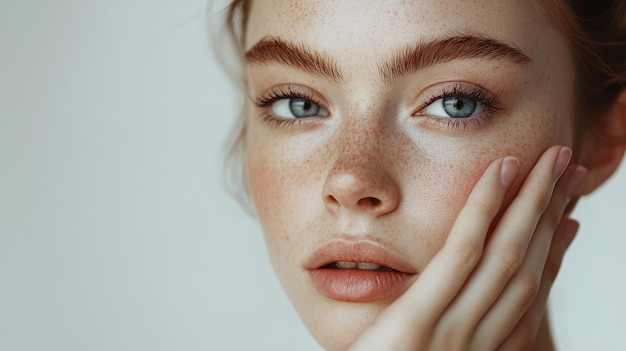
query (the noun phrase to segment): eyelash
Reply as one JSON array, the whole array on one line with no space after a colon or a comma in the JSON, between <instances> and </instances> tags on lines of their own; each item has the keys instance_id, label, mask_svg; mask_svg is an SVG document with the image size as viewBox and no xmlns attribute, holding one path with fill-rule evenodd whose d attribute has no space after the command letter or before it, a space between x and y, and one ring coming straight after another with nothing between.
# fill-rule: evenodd
<instances>
[{"instance_id":1,"label":"eyelash","mask_svg":"<svg viewBox=\"0 0 626 351\"><path fill-rule=\"evenodd\" d=\"M447 118L422 115L428 117L427 122L436 126L454 130L464 130L474 127L482 127L494 113L502 109L502 104L499 94L494 95L477 86L467 87L461 84L457 84L453 86L444 88L441 92L429 96L420 111L424 109L440 99L447 97L459 97L473 100L481 104L485 107L484 111L479 115L465 118ZM308 91L292 86L280 87L270 92L265 96L256 97L252 102L258 107L264 110L261 116L271 127L294 127L307 122L308 118L298 118L288 119L274 116L271 112L267 111L275 102L285 99L304 99L319 105L323 107L321 103ZM419 115L419 112L413 115Z\"/></svg>"},{"instance_id":2,"label":"eyelash","mask_svg":"<svg viewBox=\"0 0 626 351\"><path fill-rule=\"evenodd\" d=\"M499 94L494 95L482 88L476 86L468 87L461 84L457 84L451 87L445 87L441 92L429 96L420 111L424 109L440 99L448 97L459 97L473 100L483 105L486 109L480 115L464 118L447 118L432 116L426 120L431 124L453 130L465 130L474 127L481 127L485 125L488 120L496 112L502 109L502 103ZM428 117L426 114L421 116ZM413 115L419 115L419 112Z\"/></svg>"},{"instance_id":3,"label":"eyelash","mask_svg":"<svg viewBox=\"0 0 626 351\"><path fill-rule=\"evenodd\" d=\"M271 127L292 127L306 123L309 118L298 118L288 119L275 116L270 112L266 110L276 102L285 99L303 99L309 101L318 105L323 106L310 92L293 86L287 86L285 87L280 87L270 92L265 96L256 97L252 102L259 108L264 110L261 116L269 125Z\"/></svg>"}]
</instances>

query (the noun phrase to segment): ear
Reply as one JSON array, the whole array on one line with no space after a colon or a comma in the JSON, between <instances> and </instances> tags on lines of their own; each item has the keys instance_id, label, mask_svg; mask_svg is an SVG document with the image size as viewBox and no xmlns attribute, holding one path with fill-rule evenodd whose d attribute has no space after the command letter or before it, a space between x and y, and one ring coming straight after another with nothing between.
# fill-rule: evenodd
<instances>
[{"instance_id":1,"label":"ear","mask_svg":"<svg viewBox=\"0 0 626 351\"><path fill-rule=\"evenodd\" d=\"M620 93L620 94L611 107L603 117L603 122L599 129L600 135L589 133L584 139L583 143L582 156L579 163L588 169L588 177L583 191L583 195L587 195L595 190L614 174L622 161L626 148L626 89Z\"/></svg>"}]
</instances>

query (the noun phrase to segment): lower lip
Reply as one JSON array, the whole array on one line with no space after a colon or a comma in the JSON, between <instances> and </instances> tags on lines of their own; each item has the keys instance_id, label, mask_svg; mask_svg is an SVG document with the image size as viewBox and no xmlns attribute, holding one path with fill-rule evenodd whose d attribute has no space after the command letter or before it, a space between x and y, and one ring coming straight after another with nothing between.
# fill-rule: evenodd
<instances>
[{"instance_id":1,"label":"lower lip","mask_svg":"<svg viewBox=\"0 0 626 351\"><path fill-rule=\"evenodd\" d=\"M322 268L309 271L315 289L322 295L334 300L346 302L357 302L362 303L379 301L399 297L412 283L415 279L417 275L405 273L385 271L374 271L351 269L330 269Z\"/></svg>"}]
</instances>

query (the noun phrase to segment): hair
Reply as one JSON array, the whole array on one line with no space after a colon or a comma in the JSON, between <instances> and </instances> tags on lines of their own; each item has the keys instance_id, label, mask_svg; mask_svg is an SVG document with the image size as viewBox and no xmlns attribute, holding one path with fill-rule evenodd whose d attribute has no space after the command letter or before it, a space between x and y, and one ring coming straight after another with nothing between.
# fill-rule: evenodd
<instances>
[{"instance_id":1,"label":"hair","mask_svg":"<svg viewBox=\"0 0 626 351\"><path fill-rule=\"evenodd\" d=\"M626 140L610 135L608 131L602 129L603 122L601 118L613 104L620 93L626 89L626 3L622 0L544 0L539 3L548 11L547 15L555 19L562 33L568 38L576 67L577 77L575 92L578 102L577 109L579 113L577 119L580 124L579 131L588 130L592 132L594 136L609 144L624 144Z\"/></svg>"},{"instance_id":2,"label":"hair","mask_svg":"<svg viewBox=\"0 0 626 351\"><path fill-rule=\"evenodd\" d=\"M223 22L219 22L222 26L218 28L213 27L210 18L208 22L210 34L213 34L212 42L215 55L224 70L228 74L235 85L242 91L246 91L247 85L247 80L244 75L243 65L245 34L252 0L234 0L223 10L225 14ZM239 115L234 122L225 144L224 175L226 189L242 206L248 213L253 214L255 210L250 201L249 189L245 179L246 169L245 139L247 133L245 119L246 111L244 103L240 101L240 107ZM235 55L234 59L228 55ZM213 3L209 7L209 12Z\"/></svg>"},{"instance_id":3,"label":"hair","mask_svg":"<svg viewBox=\"0 0 626 351\"><path fill-rule=\"evenodd\" d=\"M537 0L538 4L555 23L558 29L568 38L577 73L575 91L579 114L576 118L579 124L578 131L591 131L593 136L612 144L624 144L626 140L612 136L602 129L602 118L621 93L626 90L626 2L622 0ZM225 166L230 192L249 209L249 193L245 176L245 140L246 136L245 111L242 107L239 118L235 124L228 140ZM246 29L252 0L232 0L225 10L224 28L239 60L239 75L243 72L243 60ZM246 85L245 77L231 74L236 83Z\"/></svg>"}]
</instances>

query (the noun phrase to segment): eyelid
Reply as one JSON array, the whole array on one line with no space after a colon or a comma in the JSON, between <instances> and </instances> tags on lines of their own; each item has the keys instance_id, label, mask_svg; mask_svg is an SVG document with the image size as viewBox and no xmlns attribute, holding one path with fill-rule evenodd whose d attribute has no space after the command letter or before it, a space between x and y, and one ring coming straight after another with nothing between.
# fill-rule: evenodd
<instances>
[{"instance_id":1,"label":"eyelid","mask_svg":"<svg viewBox=\"0 0 626 351\"><path fill-rule=\"evenodd\" d=\"M477 84L461 81L451 81L449 82L444 82L429 86L421 91L416 98L413 99L412 105L418 105L417 112L412 114L414 115L436 101L444 97L453 96L458 96L473 99L486 104L490 109L497 110L502 108L501 93L494 93L487 89Z\"/></svg>"},{"instance_id":2,"label":"eyelid","mask_svg":"<svg viewBox=\"0 0 626 351\"><path fill-rule=\"evenodd\" d=\"M276 85L270 88L252 100L254 104L261 108L268 107L273 103L280 99L297 98L308 100L318 105L325 110L329 111L329 105L323 102L326 100L322 98L322 95L313 89L299 85L293 84L284 84L282 85Z\"/></svg>"},{"instance_id":3,"label":"eyelid","mask_svg":"<svg viewBox=\"0 0 626 351\"><path fill-rule=\"evenodd\" d=\"M267 123L270 127L277 128L293 128L307 125L310 127L317 125L321 118L325 119L332 116L327 104L321 101L325 101L318 92L310 88L304 86L293 84L284 84L282 85L276 85L266 90L263 94L250 98L254 105L261 110L259 117ZM319 106L326 114L322 116L315 116L299 118L289 118L276 115L273 111L273 107L276 102L283 100L291 99L292 98L307 100Z\"/></svg>"},{"instance_id":4,"label":"eyelid","mask_svg":"<svg viewBox=\"0 0 626 351\"><path fill-rule=\"evenodd\" d=\"M503 109L503 106L500 93L496 94L476 84L465 82L444 82L429 86L429 87L421 91L417 97L412 101L419 107L410 115L413 117L419 117L421 123L446 131L454 131L481 128L486 125L496 112ZM443 98L452 96L462 97L471 99L483 104L485 108L479 114L464 118L445 117L426 114L422 112L434 103Z\"/></svg>"}]
</instances>

